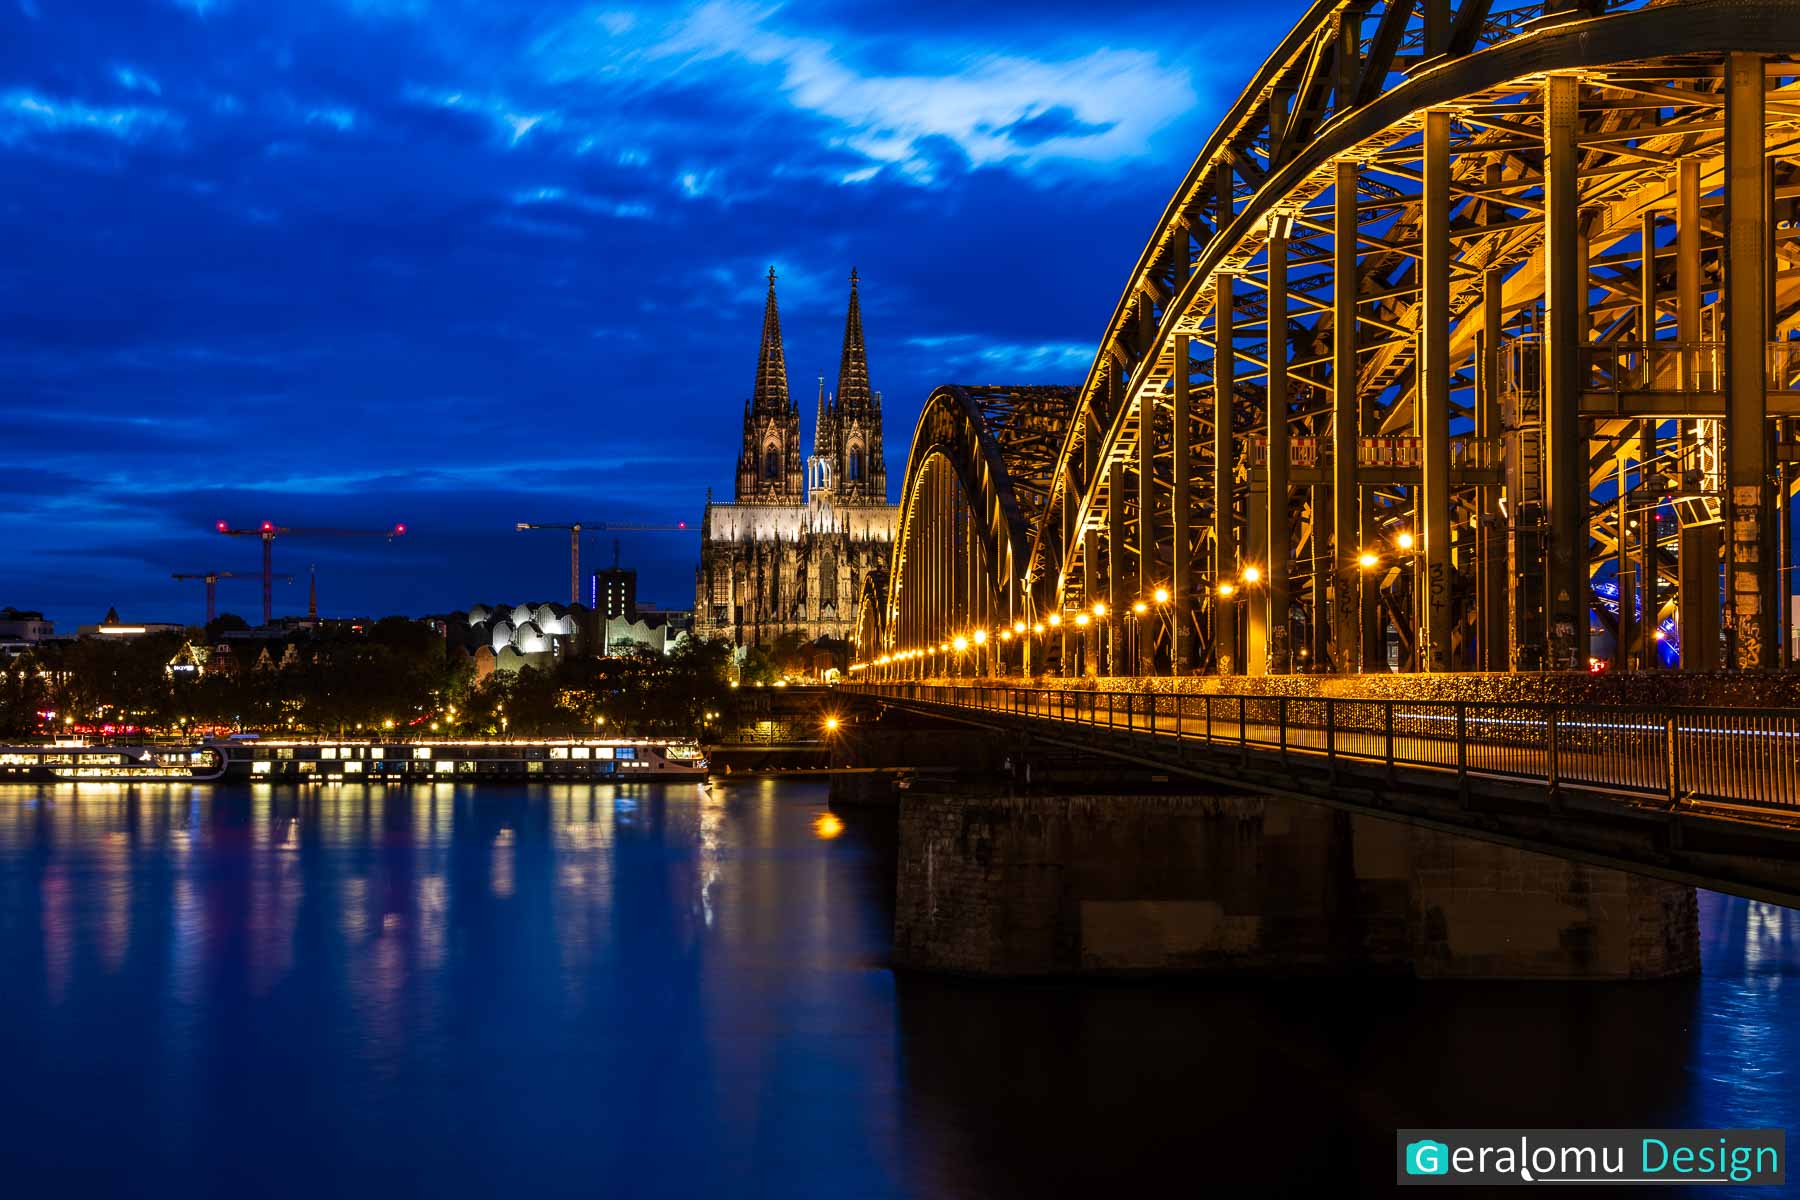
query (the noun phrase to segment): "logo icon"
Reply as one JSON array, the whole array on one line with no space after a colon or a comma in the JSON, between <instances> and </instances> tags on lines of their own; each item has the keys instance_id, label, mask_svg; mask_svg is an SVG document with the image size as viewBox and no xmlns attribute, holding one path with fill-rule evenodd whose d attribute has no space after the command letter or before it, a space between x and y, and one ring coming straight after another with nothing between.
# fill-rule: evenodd
<instances>
[{"instance_id":1,"label":"logo icon","mask_svg":"<svg viewBox=\"0 0 1800 1200\"><path fill-rule=\"evenodd\" d=\"M1443 1143L1432 1140L1420 1140L1408 1144L1405 1149L1406 1174L1411 1175L1444 1175L1448 1169L1448 1147Z\"/></svg>"}]
</instances>

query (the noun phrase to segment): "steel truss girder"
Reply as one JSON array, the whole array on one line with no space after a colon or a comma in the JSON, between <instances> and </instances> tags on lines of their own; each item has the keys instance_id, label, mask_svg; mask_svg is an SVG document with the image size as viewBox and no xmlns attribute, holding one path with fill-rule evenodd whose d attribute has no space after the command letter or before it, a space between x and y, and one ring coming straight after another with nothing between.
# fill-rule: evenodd
<instances>
[{"instance_id":1,"label":"steel truss girder","mask_svg":"<svg viewBox=\"0 0 1800 1200\"><path fill-rule=\"evenodd\" d=\"M1029 569L1039 578L1055 577L1060 595L1087 569L1076 564L1082 532L1104 528L1110 466L1136 459L1134 440L1148 406L1166 406L1172 367L1167 353L1177 334L1209 349L1213 296L1220 271L1255 274L1270 212L1305 210L1328 186L1329 165L1337 156L1366 160L1414 137L1429 107L1477 103L1487 112L1512 107L1528 119L1514 130L1536 135L1529 121L1543 70L1593 70L1667 53L1688 56L1726 50L1750 40L1763 52L1797 48L1792 4L1701 1L1569 21L1518 35L1460 60L1444 60L1352 110L1333 115L1306 145L1246 189L1230 188L1232 209L1197 255L1186 247L1194 210L1216 173L1235 169L1237 162L1217 149L1233 118L1220 128L1168 209L1162 227L1138 263L1139 282L1128 289L1082 393L1077 419L1070 421L1048 501L1059 508L1065 490L1077 494L1074 545L1062 547L1063 530L1053 522L1039 526ZM1452 268L1456 278L1471 279L1494 265L1527 262L1537 239L1533 221L1514 216L1455 226L1451 240L1486 247L1484 253ZM1359 391L1374 374L1386 391L1410 392L1412 321L1359 316L1359 323L1392 335L1387 345L1359 348ZM1649 170L1669 174L1673 156L1624 145L1633 130L1597 131L1579 153L1624 151L1638 165L1609 172L1621 181L1606 191L1605 170L1582 167L1581 176L1601 178L1595 201L1627 201L1643 184L1627 182ZM1542 201L1525 193L1542 181L1526 176L1492 187L1456 180L1451 203L1467 207L1490 203L1504 212L1536 214ZM1461 308L1450 352L1458 364L1469 364L1476 304ZM1407 256L1405 247L1359 236L1364 275L1382 271L1371 255ZM1410 420L1409 398L1380 405L1382 429L1404 428ZM1174 271L1162 265L1177 241L1191 258L1186 285L1171 288ZM1417 199L1396 191L1358 207L1379 214L1406 210ZM1304 375L1290 362L1287 377L1327 392L1337 381ZM1237 426L1255 426L1254 398L1238 405ZM1329 335L1329 325L1317 306L1298 306L1301 314L1319 317L1312 333ZM1245 95L1267 88L1282 50ZM1713 68L1668 68L1669 77L1690 78ZM1717 121L1695 123L1693 136L1715 134ZM1488 99L1511 91L1527 101L1503 105ZM1418 293L1415 285L1389 290L1392 301ZM1647 126L1637 140L1668 136L1670 131ZM1472 378L1458 368L1451 387L1464 389ZM1532 291L1527 278L1507 289L1509 293ZM1316 5L1310 20L1335 7ZM1306 412L1290 412L1290 421L1305 421ZM1524 306L1516 295L1508 311ZM1255 378L1240 373L1240 386Z\"/></svg>"}]
</instances>

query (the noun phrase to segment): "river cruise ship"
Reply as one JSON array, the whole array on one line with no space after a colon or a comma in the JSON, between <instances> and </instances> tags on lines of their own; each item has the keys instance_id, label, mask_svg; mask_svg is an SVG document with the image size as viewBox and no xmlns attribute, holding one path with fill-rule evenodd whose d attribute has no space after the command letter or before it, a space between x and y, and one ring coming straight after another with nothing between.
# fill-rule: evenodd
<instances>
[{"instance_id":1,"label":"river cruise ship","mask_svg":"<svg viewBox=\"0 0 1800 1200\"><path fill-rule=\"evenodd\" d=\"M458 740L290 739L237 735L188 746L66 745L0 746L0 782L203 782L217 780L316 782L456 782L488 778L648 780L705 775L709 765L697 742L664 739Z\"/></svg>"},{"instance_id":2,"label":"river cruise ship","mask_svg":"<svg viewBox=\"0 0 1800 1200\"><path fill-rule=\"evenodd\" d=\"M355 739L334 740L239 737L208 742L225 754L227 778L252 780L446 782L485 778L642 780L705 775L709 766L697 742L662 739L541 739L397 740Z\"/></svg>"},{"instance_id":3,"label":"river cruise ship","mask_svg":"<svg viewBox=\"0 0 1800 1200\"><path fill-rule=\"evenodd\" d=\"M215 746L62 745L0 746L0 782L205 782L222 778L226 770L226 753Z\"/></svg>"}]
</instances>

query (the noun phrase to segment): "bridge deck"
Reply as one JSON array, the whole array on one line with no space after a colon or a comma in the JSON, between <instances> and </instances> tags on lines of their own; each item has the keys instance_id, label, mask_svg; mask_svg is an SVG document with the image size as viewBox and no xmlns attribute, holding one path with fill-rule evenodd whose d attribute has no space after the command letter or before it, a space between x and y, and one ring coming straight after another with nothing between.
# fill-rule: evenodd
<instances>
[{"instance_id":1,"label":"bridge deck","mask_svg":"<svg viewBox=\"0 0 1800 1200\"><path fill-rule=\"evenodd\" d=\"M1590 859L1790 904L1800 901L1800 712L1785 710L1606 708L1553 705L1204 694L974 685L892 683L848 685L846 692L936 713L1030 728L1034 734L1218 780L1311 797Z\"/></svg>"}]
</instances>

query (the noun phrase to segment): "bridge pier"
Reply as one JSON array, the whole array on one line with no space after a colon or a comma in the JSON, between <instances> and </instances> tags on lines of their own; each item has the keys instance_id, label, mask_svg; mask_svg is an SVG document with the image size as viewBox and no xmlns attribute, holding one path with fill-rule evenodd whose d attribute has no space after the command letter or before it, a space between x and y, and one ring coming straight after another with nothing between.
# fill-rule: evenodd
<instances>
[{"instance_id":1,"label":"bridge pier","mask_svg":"<svg viewBox=\"0 0 1800 1200\"><path fill-rule=\"evenodd\" d=\"M980 794L913 789L902 795L895 951L901 966L982 976L1019 977L1085 973L1409 974L1421 978L1640 980L1691 974L1698 970L1697 910L1694 889L1395 822L1282 799L1243 795L1008 795L990 787Z\"/></svg>"}]
</instances>

